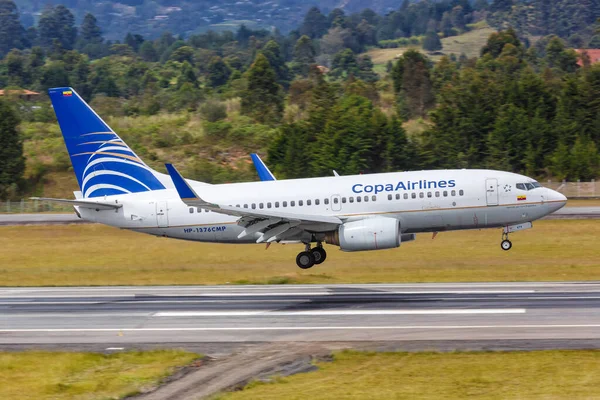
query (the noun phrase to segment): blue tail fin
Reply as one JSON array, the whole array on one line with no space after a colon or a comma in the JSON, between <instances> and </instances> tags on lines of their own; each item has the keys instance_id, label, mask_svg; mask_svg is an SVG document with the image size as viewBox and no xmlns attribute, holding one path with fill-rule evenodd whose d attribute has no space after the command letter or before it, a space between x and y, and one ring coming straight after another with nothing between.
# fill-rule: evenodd
<instances>
[{"instance_id":1,"label":"blue tail fin","mask_svg":"<svg viewBox=\"0 0 600 400\"><path fill-rule=\"evenodd\" d=\"M71 87L49 89L49 93L80 188L84 198L105 196L165 189L159 174L146 165L127 145L91 108Z\"/></svg>"},{"instance_id":2,"label":"blue tail fin","mask_svg":"<svg viewBox=\"0 0 600 400\"><path fill-rule=\"evenodd\" d=\"M257 154L253 153L251 153L251 157L257 172L260 180L263 181L272 181L277 179L274 176Z\"/></svg>"}]
</instances>

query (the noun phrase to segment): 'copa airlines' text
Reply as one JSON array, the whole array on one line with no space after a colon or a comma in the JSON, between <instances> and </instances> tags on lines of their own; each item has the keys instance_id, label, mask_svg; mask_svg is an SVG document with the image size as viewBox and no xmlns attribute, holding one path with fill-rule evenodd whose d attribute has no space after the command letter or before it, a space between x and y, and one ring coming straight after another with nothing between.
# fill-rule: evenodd
<instances>
[{"instance_id":1,"label":"'copa airlines' text","mask_svg":"<svg viewBox=\"0 0 600 400\"><path fill-rule=\"evenodd\" d=\"M383 192L390 192L402 190L420 190L427 189L448 188L452 188L456 186L455 180L442 180L438 181L420 180L415 182L409 181L403 182L401 181L396 184L382 184L370 185L356 184L352 186L352 191L355 193L373 193L375 194Z\"/></svg>"}]
</instances>

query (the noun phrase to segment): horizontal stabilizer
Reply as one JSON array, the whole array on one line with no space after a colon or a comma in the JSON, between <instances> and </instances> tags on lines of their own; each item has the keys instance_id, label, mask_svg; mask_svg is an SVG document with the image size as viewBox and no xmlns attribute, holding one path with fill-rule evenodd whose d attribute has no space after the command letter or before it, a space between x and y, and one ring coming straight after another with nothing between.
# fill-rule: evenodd
<instances>
[{"instance_id":1,"label":"horizontal stabilizer","mask_svg":"<svg viewBox=\"0 0 600 400\"><path fill-rule=\"evenodd\" d=\"M118 203L112 202L77 200L61 199L49 198L31 197L30 200L35 200L51 202L70 205L75 206L92 209L101 210L115 210L120 208L124 205Z\"/></svg>"}]
</instances>

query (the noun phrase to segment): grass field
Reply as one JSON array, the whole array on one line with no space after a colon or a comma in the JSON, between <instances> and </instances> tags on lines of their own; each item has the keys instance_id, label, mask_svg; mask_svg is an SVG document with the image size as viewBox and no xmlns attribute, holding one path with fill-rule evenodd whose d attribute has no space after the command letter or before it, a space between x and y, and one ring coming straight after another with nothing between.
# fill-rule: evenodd
<instances>
[{"instance_id":1,"label":"grass field","mask_svg":"<svg viewBox=\"0 0 600 400\"><path fill-rule=\"evenodd\" d=\"M455 54L458 58L463 52L468 58L479 57L481 48L485 45L490 34L497 31L486 24L480 24L470 31L460 35L441 39L443 49L440 51L446 55ZM421 48L417 46L406 46L408 47L390 48L376 48L370 49L367 53L372 59L377 73L382 73L387 62L401 57L404 52L410 48ZM441 55L429 56L435 62L440 61Z\"/></svg>"},{"instance_id":2,"label":"grass field","mask_svg":"<svg viewBox=\"0 0 600 400\"><path fill-rule=\"evenodd\" d=\"M61 352L30 351L24 352L0 352L0 399L9 400L17 399L22 400L68 399L75 400L116 399L137 393L144 389L156 385L159 381L172 373L176 367L187 365L199 356L195 354L177 350L155 350L157 351L139 352L133 351L108 355L93 353Z\"/></svg>"},{"instance_id":3,"label":"grass field","mask_svg":"<svg viewBox=\"0 0 600 400\"><path fill-rule=\"evenodd\" d=\"M501 230L464 231L440 233L433 241L430 234L419 234L415 242L404 243L401 248L374 252L344 253L329 245L327 263L304 271L295 266L295 256L302 247L298 245L273 245L267 252L264 245L240 245L206 244L154 237L97 225L0 227L0 284L4 286L71 285L110 285L262 283L327 283L503 281L576 280L600 280L600 250L598 246L600 221L555 220L535 222L533 229L512 234L513 249L507 253L500 249Z\"/></svg>"},{"instance_id":4,"label":"grass field","mask_svg":"<svg viewBox=\"0 0 600 400\"><path fill-rule=\"evenodd\" d=\"M244 390L219 396L218 400L257 399L265 400L276 399L310 399L321 400L354 399L575 399L591 399L598 398L600 383L600 351L559 351L472 353L366 353L347 351L336 354L334 362L318 364L318 371L277 379L272 383L252 383Z\"/></svg>"}]
</instances>

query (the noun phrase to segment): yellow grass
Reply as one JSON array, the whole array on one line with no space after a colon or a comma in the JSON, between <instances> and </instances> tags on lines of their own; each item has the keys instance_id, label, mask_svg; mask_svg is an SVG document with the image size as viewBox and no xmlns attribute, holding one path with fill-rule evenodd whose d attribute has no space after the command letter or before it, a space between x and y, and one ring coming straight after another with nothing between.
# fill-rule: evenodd
<instances>
[{"instance_id":1,"label":"yellow grass","mask_svg":"<svg viewBox=\"0 0 600 400\"><path fill-rule=\"evenodd\" d=\"M97 225L0 227L0 284L5 286L71 285L221 284L226 283L330 283L496 281L577 280L600 280L599 221L556 220L535 222L533 229L512 234L513 249L507 252L500 250L501 230L464 231L440 233L433 241L430 234L419 234L415 242L405 243L398 249L371 252L345 253L327 245L328 260L323 264L304 271L295 266L295 257L302 247L298 245L273 245L267 252L264 245L241 245L207 244L154 237Z\"/></svg>"},{"instance_id":2,"label":"yellow grass","mask_svg":"<svg viewBox=\"0 0 600 400\"><path fill-rule=\"evenodd\" d=\"M329 400L348 399L527 399L597 399L600 382L600 351L585 351L558 351L471 353L365 353L348 351L336 354L333 363L319 363L318 371L278 379L273 383L252 383L245 390L219 396L219 400L256 399L267 400L284 399L288 400L299 399Z\"/></svg>"},{"instance_id":3,"label":"yellow grass","mask_svg":"<svg viewBox=\"0 0 600 400\"><path fill-rule=\"evenodd\" d=\"M31 351L23 352L0 352L0 399L9 400L24 400L67 399L76 400L117 399L140 392L155 385L171 373L177 367L185 365L196 359L199 355L178 350L157 350L145 352L132 351L108 355L92 353Z\"/></svg>"},{"instance_id":4,"label":"yellow grass","mask_svg":"<svg viewBox=\"0 0 600 400\"><path fill-rule=\"evenodd\" d=\"M600 207L600 199L586 199L582 200L574 199L569 199L567 203L566 207Z\"/></svg>"}]
</instances>

